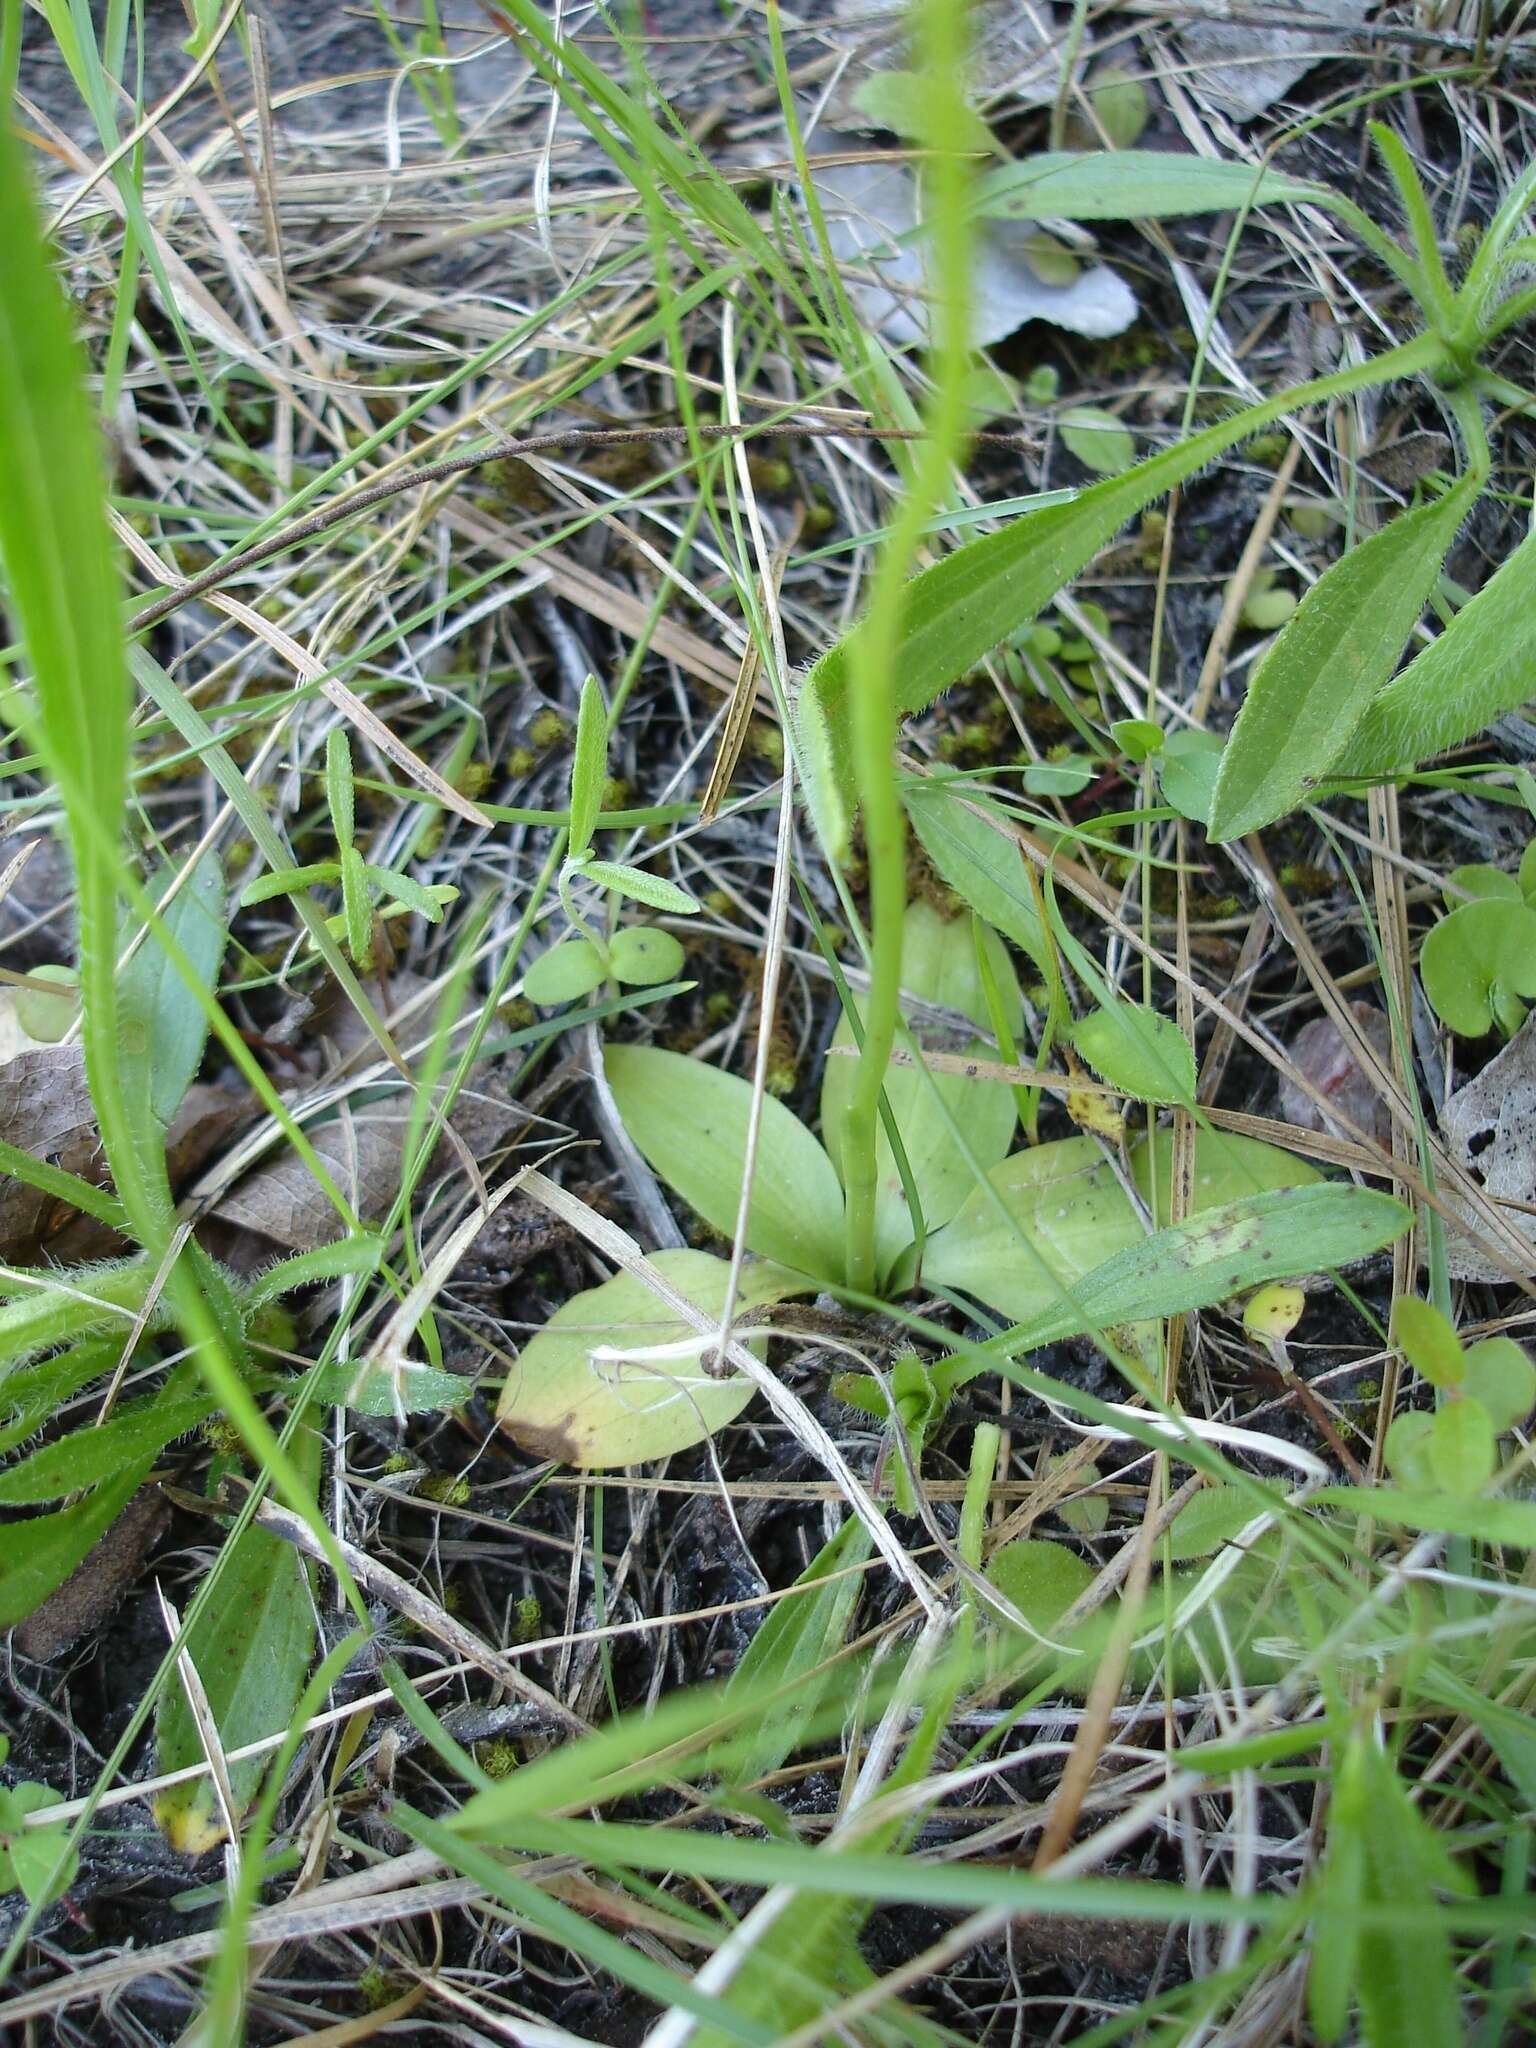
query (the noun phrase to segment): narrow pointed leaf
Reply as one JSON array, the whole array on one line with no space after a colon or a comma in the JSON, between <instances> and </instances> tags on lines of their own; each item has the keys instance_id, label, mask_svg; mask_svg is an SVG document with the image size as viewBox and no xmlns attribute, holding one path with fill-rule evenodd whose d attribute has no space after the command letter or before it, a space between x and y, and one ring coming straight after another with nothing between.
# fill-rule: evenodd
<instances>
[{"instance_id":1,"label":"narrow pointed leaf","mask_svg":"<svg viewBox=\"0 0 1536 2048\"><path fill-rule=\"evenodd\" d=\"M1246 436L1315 400L1386 381L1432 360L1439 343L1423 337L1368 362L1250 407L1080 494L1068 504L1043 507L947 555L905 586L897 659L897 712L917 713L1020 626L1027 624L1137 512ZM818 827L835 853L844 847L852 781L847 756L845 698L851 672L850 635L819 658L802 687L799 724L807 749ZM806 698L819 698L819 716L806 721Z\"/></svg>"},{"instance_id":2,"label":"narrow pointed leaf","mask_svg":"<svg viewBox=\"0 0 1536 2048\"><path fill-rule=\"evenodd\" d=\"M202 1682L224 1752L286 1730L316 1646L314 1607L307 1566L293 1547L265 1530L251 1525L234 1542L233 1554L223 1561L217 1600L205 1608L189 1637L187 1650ZM199 1856L224 1838L225 1830L211 1782L206 1775L162 1790L154 1799L154 1814L172 1847L185 1855ZM204 1753L184 1690L175 1681L162 1695L156 1720L157 1770L166 1774L202 1763ZM269 1758L259 1756L227 1765L238 1816L254 1799Z\"/></svg>"},{"instance_id":3,"label":"narrow pointed leaf","mask_svg":"<svg viewBox=\"0 0 1536 2048\"><path fill-rule=\"evenodd\" d=\"M927 856L946 883L986 921L1024 952L1045 975L1052 970L1050 949L1034 895L1024 871L1022 853L1007 833L994 827L972 805L965 782L935 779L910 785L902 792L908 816Z\"/></svg>"},{"instance_id":4,"label":"narrow pointed leaf","mask_svg":"<svg viewBox=\"0 0 1536 2048\"><path fill-rule=\"evenodd\" d=\"M590 847L606 779L607 732L606 713L601 691L594 677L587 676L581 695L571 773L568 859L579 859Z\"/></svg>"},{"instance_id":5,"label":"narrow pointed leaf","mask_svg":"<svg viewBox=\"0 0 1536 2048\"><path fill-rule=\"evenodd\" d=\"M1275 203L1327 203L1327 191L1240 163L1153 150L1042 152L1013 163L981 180L977 189L977 210L989 217L1012 219L1068 219L1078 221L1170 218Z\"/></svg>"},{"instance_id":6,"label":"narrow pointed leaf","mask_svg":"<svg viewBox=\"0 0 1536 2048\"><path fill-rule=\"evenodd\" d=\"M160 1125L170 1125L201 1062L210 1024L197 990L208 996L214 992L227 938L224 879L218 857L209 850L162 915L166 930L185 958L196 982L188 983L153 929L147 935L118 981L122 1068L126 1082L147 1101ZM147 891L157 901L177 871L169 864L151 877Z\"/></svg>"},{"instance_id":7,"label":"narrow pointed leaf","mask_svg":"<svg viewBox=\"0 0 1536 2048\"><path fill-rule=\"evenodd\" d=\"M1255 831L1297 806L1347 744L1372 702L1393 673L1479 486L1470 475L1439 500L1406 513L1350 549L1313 586L1259 664L1223 755L1210 816L1211 837L1223 841Z\"/></svg>"},{"instance_id":8,"label":"narrow pointed leaf","mask_svg":"<svg viewBox=\"0 0 1536 2048\"><path fill-rule=\"evenodd\" d=\"M584 878L617 891L655 910L680 915L696 915L701 907L696 900L670 881L634 866L589 859L580 871Z\"/></svg>"},{"instance_id":9,"label":"narrow pointed leaf","mask_svg":"<svg viewBox=\"0 0 1536 2048\"><path fill-rule=\"evenodd\" d=\"M1506 713L1518 710L1536 694L1536 535L1528 536L1431 645L1418 655L1372 702L1349 746L1332 762L1331 775L1380 778L1400 774L1472 737Z\"/></svg>"},{"instance_id":10,"label":"narrow pointed leaf","mask_svg":"<svg viewBox=\"0 0 1536 2048\"><path fill-rule=\"evenodd\" d=\"M753 1092L747 1082L702 1062L652 1047L614 1045L605 1050L605 1071L626 1130L655 1170L721 1237L734 1235ZM844 1227L842 1190L828 1154L794 1114L770 1095L763 1099L756 1172L746 1238L749 1251L831 1283L841 1279Z\"/></svg>"},{"instance_id":11,"label":"narrow pointed leaf","mask_svg":"<svg viewBox=\"0 0 1536 2048\"><path fill-rule=\"evenodd\" d=\"M354 841L354 773L349 741L345 729L339 725L332 728L327 737L325 780L327 803L338 846L344 850L351 848Z\"/></svg>"},{"instance_id":12,"label":"narrow pointed leaf","mask_svg":"<svg viewBox=\"0 0 1536 2048\"><path fill-rule=\"evenodd\" d=\"M122 1469L83 1499L66 1508L30 1518L6 1529L6 1568L0 1576L0 1629L8 1628L32 1614L79 1567L98 1542L105 1538L144 1480L151 1466L143 1459L138 1465Z\"/></svg>"}]
</instances>

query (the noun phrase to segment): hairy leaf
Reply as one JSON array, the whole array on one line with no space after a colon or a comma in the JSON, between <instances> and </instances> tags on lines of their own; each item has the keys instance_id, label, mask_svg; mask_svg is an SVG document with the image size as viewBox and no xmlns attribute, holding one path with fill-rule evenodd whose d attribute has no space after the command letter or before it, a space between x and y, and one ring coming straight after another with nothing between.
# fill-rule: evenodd
<instances>
[{"instance_id":1,"label":"hairy leaf","mask_svg":"<svg viewBox=\"0 0 1536 2048\"><path fill-rule=\"evenodd\" d=\"M630 865L590 859L580 869L581 875L589 881L614 890L654 910L679 915L696 915L701 907L696 900L667 879Z\"/></svg>"},{"instance_id":2,"label":"hairy leaf","mask_svg":"<svg viewBox=\"0 0 1536 2048\"><path fill-rule=\"evenodd\" d=\"M1022 853L1006 832L996 828L972 806L985 800L971 797L967 782L937 778L908 784L903 793L907 813L924 851L945 882L987 922L1023 951L1045 973L1052 971L1050 950L1034 893L1024 870Z\"/></svg>"},{"instance_id":3,"label":"hairy leaf","mask_svg":"<svg viewBox=\"0 0 1536 2048\"><path fill-rule=\"evenodd\" d=\"M1096 1009L1078 1023L1071 1036L1079 1053L1105 1082L1135 1100L1162 1104L1192 1104L1196 1079L1194 1050L1175 1022L1150 1007L1117 999Z\"/></svg>"},{"instance_id":4,"label":"hairy leaf","mask_svg":"<svg viewBox=\"0 0 1536 2048\"><path fill-rule=\"evenodd\" d=\"M8 1628L32 1614L71 1575L104 1536L138 1490L151 1466L147 1459L122 1469L82 1500L65 1508L12 1524L6 1531L6 1569L0 1577L0 1629Z\"/></svg>"},{"instance_id":5,"label":"hairy leaf","mask_svg":"<svg viewBox=\"0 0 1536 2048\"><path fill-rule=\"evenodd\" d=\"M1391 675L1440 573L1442 563L1479 489L1478 477L1470 474L1442 498L1408 512L1352 547L1308 592L1255 671L1220 765L1210 816L1211 837L1221 842L1259 829L1298 805L1344 748L1371 703Z\"/></svg>"}]
</instances>

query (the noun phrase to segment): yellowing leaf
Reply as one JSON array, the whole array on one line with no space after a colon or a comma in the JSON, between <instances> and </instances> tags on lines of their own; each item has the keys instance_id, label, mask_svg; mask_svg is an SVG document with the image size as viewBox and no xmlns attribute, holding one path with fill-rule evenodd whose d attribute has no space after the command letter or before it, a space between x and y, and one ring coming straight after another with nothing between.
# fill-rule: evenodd
<instances>
[{"instance_id":1,"label":"yellowing leaf","mask_svg":"<svg viewBox=\"0 0 1536 2048\"><path fill-rule=\"evenodd\" d=\"M709 1342L634 1275L624 1272L566 1302L524 1347L508 1375L497 1410L498 1423L528 1452L588 1470L646 1462L694 1446L735 1418L753 1397L754 1385L744 1374L715 1377L701 1363ZM718 1317L724 1305L729 1263L704 1252L666 1249L650 1261L680 1294L707 1316ZM804 1280L769 1263L744 1265L737 1305L745 1309L805 1291ZM594 1354L618 1352L663 1354L614 1358ZM754 1353L762 1356L764 1340L752 1339Z\"/></svg>"}]
</instances>

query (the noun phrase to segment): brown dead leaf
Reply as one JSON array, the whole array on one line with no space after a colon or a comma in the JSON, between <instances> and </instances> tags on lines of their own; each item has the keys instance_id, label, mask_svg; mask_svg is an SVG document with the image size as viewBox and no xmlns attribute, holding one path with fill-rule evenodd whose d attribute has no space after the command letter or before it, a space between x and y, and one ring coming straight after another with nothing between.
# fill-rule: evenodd
<instances>
[{"instance_id":1,"label":"brown dead leaf","mask_svg":"<svg viewBox=\"0 0 1536 2048\"><path fill-rule=\"evenodd\" d=\"M19 1052L0 1066L0 1139L32 1157L99 1184L105 1180L95 1119L86 1082L83 1055L78 1046L39 1046ZM46 1235L59 1207L55 1197L37 1191L20 1180L0 1175L0 1257L17 1261Z\"/></svg>"},{"instance_id":2,"label":"brown dead leaf","mask_svg":"<svg viewBox=\"0 0 1536 2048\"><path fill-rule=\"evenodd\" d=\"M1489 1197L1502 1204L1536 1205L1536 1016L1534 1012L1500 1053L1478 1075L1450 1097L1443 1115L1443 1128L1451 1155L1481 1183ZM1471 1235L1450 1235L1446 1257L1453 1277L1496 1283L1507 1282L1509 1275L1489 1260ZM1536 1271L1536 1216L1505 1206L1501 1215L1514 1240L1508 1253L1529 1272ZM1447 1199L1458 1214L1465 1211L1447 1191Z\"/></svg>"},{"instance_id":3,"label":"brown dead leaf","mask_svg":"<svg viewBox=\"0 0 1536 2048\"><path fill-rule=\"evenodd\" d=\"M170 1506L158 1486L142 1487L67 1580L14 1630L13 1641L22 1655L36 1662L51 1662L105 1622L137 1578L150 1549L169 1517Z\"/></svg>"},{"instance_id":4,"label":"brown dead leaf","mask_svg":"<svg viewBox=\"0 0 1536 2048\"><path fill-rule=\"evenodd\" d=\"M310 1142L344 1194L364 1221L375 1221L389 1209L399 1190L403 1149L410 1125L411 1103L405 1095L399 1093L363 1106L309 1131ZM256 1168L216 1205L212 1215L221 1223L271 1239L293 1251L306 1251L342 1235L340 1219L301 1158L291 1152L270 1165ZM486 1166L524 1116L499 1080L489 1079L459 1099L451 1119L454 1130L474 1161ZM429 1172L439 1175L459 1162L456 1149L446 1137L436 1150Z\"/></svg>"},{"instance_id":5,"label":"brown dead leaf","mask_svg":"<svg viewBox=\"0 0 1536 2048\"><path fill-rule=\"evenodd\" d=\"M1355 1057L1334 1019L1324 1015L1303 1026L1286 1049L1293 1065L1345 1117L1362 1130L1373 1133L1383 1145L1391 1143L1390 1110ZM1300 1129L1322 1131L1330 1128L1321 1110L1298 1085L1282 1073L1279 1080L1280 1105L1285 1119ZM1366 1003L1353 1002L1349 1008L1363 1035L1390 1066L1392 1048L1390 1023L1384 1012Z\"/></svg>"}]
</instances>

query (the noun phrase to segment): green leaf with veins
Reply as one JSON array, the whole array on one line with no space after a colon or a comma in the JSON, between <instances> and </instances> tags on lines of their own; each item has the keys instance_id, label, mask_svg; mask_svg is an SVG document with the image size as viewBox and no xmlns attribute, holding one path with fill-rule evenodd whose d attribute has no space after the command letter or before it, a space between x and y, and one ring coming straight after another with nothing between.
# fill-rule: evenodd
<instances>
[{"instance_id":1,"label":"green leaf with veins","mask_svg":"<svg viewBox=\"0 0 1536 2048\"><path fill-rule=\"evenodd\" d=\"M1221 761L1209 814L1211 837L1222 842L1258 830L1297 806L1334 761L1393 672L1437 582L1443 561L1483 482L1471 471L1443 497L1400 516L1354 546L1309 589L1255 671Z\"/></svg>"},{"instance_id":2,"label":"green leaf with veins","mask_svg":"<svg viewBox=\"0 0 1536 2048\"><path fill-rule=\"evenodd\" d=\"M1149 1006L1117 999L1096 1009L1078 1023L1072 1033L1072 1043L1101 1079L1128 1097L1149 1103L1192 1105L1196 1080L1194 1049L1175 1022Z\"/></svg>"},{"instance_id":3,"label":"green leaf with veins","mask_svg":"<svg viewBox=\"0 0 1536 2048\"><path fill-rule=\"evenodd\" d=\"M670 881L631 865L588 859L575 871L583 878L598 885L616 890L654 910L679 915L695 915L701 907L696 900Z\"/></svg>"}]
</instances>

